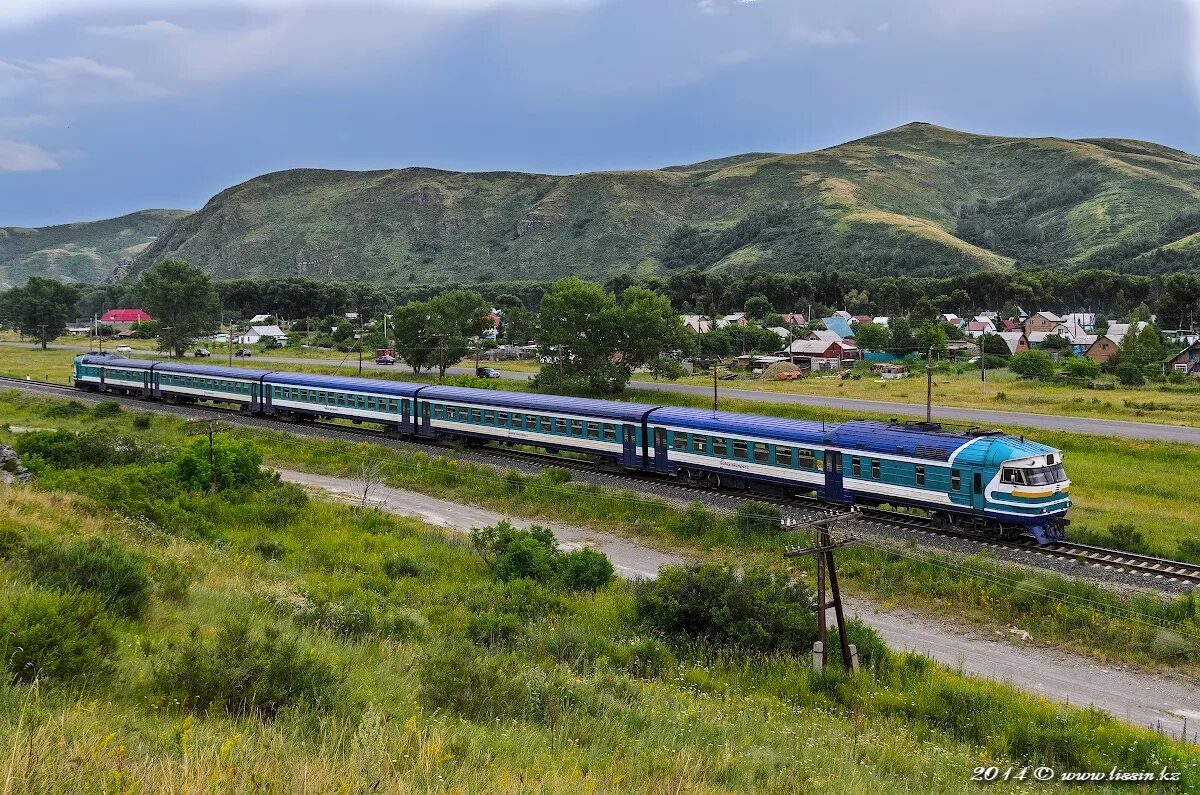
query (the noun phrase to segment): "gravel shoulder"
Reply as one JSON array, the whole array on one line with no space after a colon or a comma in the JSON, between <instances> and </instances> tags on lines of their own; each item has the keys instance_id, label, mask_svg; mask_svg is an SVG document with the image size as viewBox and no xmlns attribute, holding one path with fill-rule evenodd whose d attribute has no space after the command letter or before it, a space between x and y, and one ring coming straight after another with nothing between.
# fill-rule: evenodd
<instances>
[{"instance_id":1,"label":"gravel shoulder","mask_svg":"<svg viewBox=\"0 0 1200 795\"><path fill-rule=\"evenodd\" d=\"M1080 706L1092 705L1126 721L1179 736L1187 725L1188 737L1200 731L1200 689L1179 679L1133 671L1033 645L1036 639L1014 642L1009 628L998 629L992 637L977 629L917 615L858 599L846 602L850 610L879 632L890 647L919 652L954 670L999 681L1044 698ZM414 517L458 533L507 519L517 526L528 526L532 522L482 508L460 504L401 489L377 485L369 494L370 503L387 512ZM608 554L620 576L630 579L655 577L660 567L685 562L681 557L640 545L609 533L554 523L538 522L551 528L565 550L589 546ZM280 469L280 477L339 499L358 502L362 486L354 480Z\"/></svg>"}]
</instances>

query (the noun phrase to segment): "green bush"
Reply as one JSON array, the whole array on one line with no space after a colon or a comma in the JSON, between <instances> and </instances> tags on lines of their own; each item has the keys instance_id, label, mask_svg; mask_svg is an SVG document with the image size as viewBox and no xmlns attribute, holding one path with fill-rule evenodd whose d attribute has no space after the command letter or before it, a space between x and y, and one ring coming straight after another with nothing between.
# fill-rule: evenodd
<instances>
[{"instance_id":1,"label":"green bush","mask_svg":"<svg viewBox=\"0 0 1200 795\"><path fill-rule=\"evenodd\" d=\"M523 631L522 623L517 616L510 613L497 614L491 613L473 614L468 623L467 634L473 643L482 646L491 646L508 645L519 637Z\"/></svg>"},{"instance_id":2,"label":"green bush","mask_svg":"<svg viewBox=\"0 0 1200 795\"><path fill-rule=\"evenodd\" d=\"M182 561L172 558L164 558L150 557L147 562L150 574L155 584L156 593L162 598L174 602L181 602L186 598L191 587L198 578L198 573L194 567Z\"/></svg>"},{"instance_id":3,"label":"green bush","mask_svg":"<svg viewBox=\"0 0 1200 795\"><path fill-rule=\"evenodd\" d=\"M71 400L66 402L59 402L51 403L43 412L46 417L53 418L74 418L87 413L89 409L83 403L77 400Z\"/></svg>"},{"instance_id":4,"label":"green bush","mask_svg":"<svg viewBox=\"0 0 1200 795\"><path fill-rule=\"evenodd\" d=\"M252 547L255 553L267 560L275 561L280 560L286 556L288 549L286 545L277 540L269 538L264 538L255 541Z\"/></svg>"},{"instance_id":5,"label":"green bush","mask_svg":"<svg viewBox=\"0 0 1200 795\"><path fill-rule=\"evenodd\" d=\"M472 549L491 565L495 565L499 557L504 553L511 542L519 538L532 538L545 547L552 555L557 553L557 542L551 530L535 525L526 530L516 528L507 520L502 520L495 525L482 528L473 528L470 534L470 542Z\"/></svg>"},{"instance_id":6,"label":"green bush","mask_svg":"<svg viewBox=\"0 0 1200 795\"><path fill-rule=\"evenodd\" d=\"M1066 361L1064 365L1064 372L1070 377L1082 379L1095 379L1099 374L1101 369L1099 364L1086 357L1074 357Z\"/></svg>"},{"instance_id":7,"label":"green bush","mask_svg":"<svg viewBox=\"0 0 1200 795\"><path fill-rule=\"evenodd\" d=\"M602 589L615 578L614 566L605 554L589 549L581 549L560 555L556 562L559 582L564 588L574 591L594 591Z\"/></svg>"},{"instance_id":8,"label":"green bush","mask_svg":"<svg viewBox=\"0 0 1200 795\"><path fill-rule=\"evenodd\" d=\"M1055 374L1055 364L1049 355L1043 351L1034 349L1019 352L1011 356L1008 361L1008 366L1011 371L1019 376L1027 378L1049 378Z\"/></svg>"},{"instance_id":9,"label":"green bush","mask_svg":"<svg viewBox=\"0 0 1200 795\"><path fill-rule=\"evenodd\" d=\"M537 715L533 693L519 664L507 655L492 653L480 653L468 643L450 643L435 649L427 655L419 676L420 701L429 709L481 722L503 719L524 719Z\"/></svg>"},{"instance_id":10,"label":"green bush","mask_svg":"<svg viewBox=\"0 0 1200 795\"><path fill-rule=\"evenodd\" d=\"M574 670L585 673L591 670L596 660L610 653L609 643L583 627L575 626L565 626L554 631L544 642L545 652L556 661L567 664Z\"/></svg>"},{"instance_id":11,"label":"green bush","mask_svg":"<svg viewBox=\"0 0 1200 795\"><path fill-rule=\"evenodd\" d=\"M1108 534L1114 547L1131 552L1146 552L1147 547L1144 533L1129 523L1114 523L1109 526Z\"/></svg>"},{"instance_id":12,"label":"green bush","mask_svg":"<svg viewBox=\"0 0 1200 795\"><path fill-rule=\"evenodd\" d=\"M657 579L639 584L636 595L637 615L649 627L666 634L699 640L720 647L737 647L752 651L808 651L816 637L816 625L811 595L803 583L790 581L788 576L759 569L748 569L741 576L731 567L706 563L663 568Z\"/></svg>"},{"instance_id":13,"label":"green bush","mask_svg":"<svg viewBox=\"0 0 1200 795\"><path fill-rule=\"evenodd\" d=\"M407 555L395 554L385 557L382 563L382 569L384 574L391 579L395 580L410 577L419 577L422 573L423 569L419 562Z\"/></svg>"},{"instance_id":14,"label":"green bush","mask_svg":"<svg viewBox=\"0 0 1200 795\"><path fill-rule=\"evenodd\" d=\"M152 423L152 418L150 414L144 413L140 413L133 418L133 428L140 430L146 430L150 428Z\"/></svg>"},{"instance_id":15,"label":"green bush","mask_svg":"<svg viewBox=\"0 0 1200 795\"><path fill-rule=\"evenodd\" d=\"M736 510L734 519L737 530L741 533L747 535L766 535L780 532L781 511L775 506L752 501L740 503Z\"/></svg>"},{"instance_id":16,"label":"green bush","mask_svg":"<svg viewBox=\"0 0 1200 795\"><path fill-rule=\"evenodd\" d=\"M255 445L249 441L217 437L214 441L212 455L216 465L216 485L219 490L235 488L254 488L265 482L267 477L262 471L262 455ZM187 489L197 491L207 490L211 487L213 468L210 463L209 441L205 438L199 438L177 453L173 460L180 481Z\"/></svg>"},{"instance_id":17,"label":"green bush","mask_svg":"<svg viewBox=\"0 0 1200 795\"><path fill-rule=\"evenodd\" d=\"M0 657L13 682L29 683L35 680L65 680L88 675L98 676L106 673L110 658L117 646L117 634L101 600L95 594L30 591L0 609Z\"/></svg>"},{"instance_id":18,"label":"green bush","mask_svg":"<svg viewBox=\"0 0 1200 795\"><path fill-rule=\"evenodd\" d=\"M677 665L677 659L670 649L660 642L652 639L641 639L631 644L618 647L613 654L613 660L635 679L653 679L660 678Z\"/></svg>"},{"instance_id":19,"label":"green bush","mask_svg":"<svg viewBox=\"0 0 1200 795\"><path fill-rule=\"evenodd\" d=\"M134 619L140 618L149 606L153 585L142 556L128 549L118 541L101 537L91 537L70 542L56 539L35 539L25 548L25 559L31 575L40 583L65 591L76 590L95 592L115 614Z\"/></svg>"},{"instance_id":20,"label":"green bush","mask_svg":"<svg viewBox=\"0 0 1200 795\"><path fill-rule=\"evenodd\" d=\"M549 580L554 572L554 551L540 540L526 533L511 540L496 560L493 572L498 580L507 581L523 578L543 582Z\"/></svg>"},{"instance_id":21,"label":"green bush","mask_svg":"<svg viewBox=\"0 0 1200 795\"><path fill-rule=\"evenodd\" d=\"M116 416L122 413L122 407L117 401L111 400L103 400L96 404L92 409L92 413L94 417L101 418Z\"/></svg>"},{"instance_id":22,"label":"green bush","mask_svg":"<svg viewBox=\"0 0 1200 795\"><path fill-rule=\"evenodd\" d=\"M1130 362L1123 362L1116 367L1115 374L1118 380L1122 385L1129 386L1139 386L1145 384L1145 378L1141 368L1136 363Z\"/></svg>"},{"instance_id":23,"label":"green bush","mask_svg":"<svg viewBox=\"0 0 1200 795\"><path fill-rule=\"evenodd\" d=\"M715 529L717 524L716 516L699 501L692 501L682 514L672 520L670 528L674 533L683 537L696 537L705 535Z\"/></svg>"},{"instance_id":24,"label":"green bush","mask_svg":"<svg viewBox=\"0 0 1200 795\"><path fill-rule=\"evenodd\" d=\"M254 715L272 719L282 708L295 707L327 710L338 703L343 689L344 675L337 667L313 653L296 639L282 635L277 628L269 627L260 635L242 623L223 624L212 638L205 638L197 631L186 641L171 649L154 663L151 687L162 696L176 701L189 710L221 709L234 716Z\"/></svg>"},{"instance_id":25,"label":"green bush","mask_svg":"<svg viewBox=\"0 0 1200 795\"><path fill-rule=\"evenodd\" d=\"M62 469L124 465L154 458L154 454L135 439L97 430L76 433L68 430L34 431L18 436L14 447L22 457L35 455L57 468Z\"/></svg>"}]
</instances>

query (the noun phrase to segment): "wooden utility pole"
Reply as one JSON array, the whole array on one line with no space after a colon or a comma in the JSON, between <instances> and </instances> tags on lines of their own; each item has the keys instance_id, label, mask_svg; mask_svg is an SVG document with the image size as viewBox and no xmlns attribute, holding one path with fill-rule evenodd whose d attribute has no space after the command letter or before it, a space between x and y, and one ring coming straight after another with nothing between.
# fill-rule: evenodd
<instances>
[{"instance_id":1,"label":"wooden utility pole","mask_svg":"<svg viewBox=\"0 0 1200 795\"><path fill-rule=\"evenodd\" d=\"M829 525L846 515L839 514L813 522L808 526L815 531L815 545L805 548L786 548L783 557L814 556L817 560L817 597L815 606L820 650L814 649L814 655L819 655L820 668L826 667L828 656L828 645L827 610L831 605L834 609L837 622L842 659L846 670L857 670L857 650L852 648L849 644L834 560L834 549L857 543L855 538L847 538L837 541L832 541ZM828 587L832 594L832 602L827 600L827 578Z\"/></svg>"},{"instance_id":2,"label":"wooden utility pole","mask_svg":"<svg viewBox=\"0 0 1200 795\"><path fill-rule=\"evenodd\" d=\"M931 346L928 350L926 367L927 381L927 387L926 424L932 424L932 398L933 376L933 366L932 362L933 358L934 348Z\"/></svg>"},{"instance_id":3,"label":"wooden utility pole","mask_svg":"<svg viewBox=\"0 0 1200 795\"><path fill-rule=\"evenodd\" d=\"M197 419L188 421L188 425L197 424L201 426L193 432L189 432L188 436L207 435L210 469L210 492L214 494L217 490L217 475L215 461L215 443L214 436L217 431L223 430L219 421L215 419Z\"/></svg>"}]
</instances>

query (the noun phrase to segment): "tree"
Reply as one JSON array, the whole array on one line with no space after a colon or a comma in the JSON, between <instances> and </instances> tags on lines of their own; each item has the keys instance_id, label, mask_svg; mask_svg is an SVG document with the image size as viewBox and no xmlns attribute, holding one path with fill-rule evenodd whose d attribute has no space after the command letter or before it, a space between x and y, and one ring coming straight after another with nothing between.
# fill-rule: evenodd
<instances>
[{"instance_id":1,"label":"tree","mask_svg":"<svg viewBox=\"0 0 1200 795\"><path fill-rule=\"evenodd\" d=\"M75 304L79 299L79 291L76 287L50 279L32 276L24 287L11 289L4 294L0 307L13 321L22 334L35 337L40 340L43 351L47 346L47 342L60 336L65 328Z\"/></svg>"},{"instance_id":2,"label":"tree","mask_svg":"<svg viewBox=\"0 0 1200 795\"><path fill-rule=\"evenodd\" d=\"M397 353L416 373L427 367L434 356L434 343L429 334L430 308L426 302L414 301L395 308L393 315L393 330Z\"/></svg>"},{"instance_id":3,"label":"tree","mask_svg":"<svg viewBox=\"0 0 1200 795\"><path fill-rule=\"evenodd\" d=\"M747 315L756 320L762 321L773 308L770 301L766 297L761 295L757 295L747 299L744 305L744 310Z\"/></svg>"},{"instance_id":4,"label":"tree","mask_svg":"<svg viewBox=\"0 0 1200 795\"><path fill-rule=\"evenodd\" d=\"M1041 349L1053 351L1060 351L1069 349L1073 346L1070 340L1057 334L1049 334L1044 339L1041 345Z\"/></svg>"},{"instance_id":5,"label":"tree","mask_svg":"<svg viewBox=\"0 0 1200 795\"><path fill-rule=\"evenodd\" d=\"M916 347L911 325L907 318L900 317L893 317L890 321L891 341L892 351L898 355L903 355L913 352Z\"/></svg>"},{"instance_id":6,"label":"tree","mask_svg":"<svg viewBox=\"0 0 1200 795\"><path fill-rule=\"evenodd\" d=\"M998 356L1007 359L1013 354L1007 343L999 334L993 333L988 333L983 336L982 348L984 353L988 355Z\"/></svg>"},{"instance_id":7,"label":"tree","mask_svg":"<svg viewBox=\"0 0 1200 795\"><path fill-rule=\"evenodd\" d=\"M1075 357L1066 361L1064 365L1064 369L1067 375L1074 378L1085 379L1094 379L1100 374L1100 365L1091 359L1084 357Z\"/></svg>"},{"instance_id":8,"label":"tree","mask_svg":"<svg viewBox=\"0 0 1200 795\"><path fill-rule=\"evenodd\" d=\"M916 303L909 315L909 320L912 325L918 327L929 324L935 323L938 317L938 313L936 308L928 297L922 296Z\"/></svg>"},{"instance_id":9,"label":"tree","mask_svg":"<svg viewBox=\"0 0 1200 795\"><path fill-rule=\"evenodd\" d=\"M884 351L888 349L892 340L892 332L887 326L871 323L854 323L852 327L855 333L855 341L861 351Z\"/></svg>"},{"instance_id":10,"label":"tree","mask_svg":"<svg viewBox=\"0 0 1200 795\"><path fill-rule=\"evenodd\" d=\"M218 295L205 274L182 260L167 258L142 274L140 285L144 296L143 309L160 322L158 349L172 352L179 357L197 337L215 332L218 326L218 317L221 308Z\"/></svg>"},{"instance_id":11,"label":"tree","mask_svg":"<svg viewBox=\"0 0 1200 795\"><path fill-rule=\"evenodd\" d=\"M1030 378L1047 378L1053 376L1055 372L1055 367L1052 359L1043 351L1034 349L1023 351L1012 355L1009 359L1008 366L1010 370L1021 377Z\"/></svg>"},{"instance_id":12,"label":"tree","mask_svg":"<svg viewBox=\"0 0 1200 795\"><path fill-rule=\"evenodd\" d=\"M934 357L944 357L948 351L946 333L939 323L926 323L919 328L914 335L919 354L928 355L931 350Z\"/></svg>"},{"instance_id":13,"label":"tree","mask_svg":"<svg viewBox=\"0 0 1200 795\"><path fill-rule=\"evenodd\" d=\"M1139 330L1132 326L1122 340L1113 362L1118 367L1122 364L1131 364L1140 371L1148 365L1158 363L1167 355L1158 330L1153 325L1149 324Z\"/></svg>"},{"instance_id":14,"label":"tree","mask_svg":"<svg viewBox=\"0 0 1200 795\"><path fill-rule=\"evenodd\" d=\"M479 337L488 326L487 316L491 308L476 291L458 289L443 293L428 302L429 316L429 328L427 332L437 347L430 358L437 363L440 377L444 377L446 369L468 354L473 338Z\"/></svg>"}]
</instances>

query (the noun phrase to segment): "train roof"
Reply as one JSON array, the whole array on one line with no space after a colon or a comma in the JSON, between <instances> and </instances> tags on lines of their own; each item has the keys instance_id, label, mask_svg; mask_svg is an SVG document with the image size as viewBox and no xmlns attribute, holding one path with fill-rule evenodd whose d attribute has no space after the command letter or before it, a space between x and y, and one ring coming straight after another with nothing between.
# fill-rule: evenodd
<instances>
[{"instance_id":1,"label":"train roof","mask_svg":"<svg viewBox=\"0 0 1200 795\"><path fill-rule=\"evenodd\" d=\"M645 413L656 408L652 405L598 399L569 397L531 393L444 386L431 386L421 392L421 399L443 400L499 406L534 412L544 411L597 417L628 422L640 422Z\"/></svg>"},{"instance_id":2,"label":"train roof","mask_svg":"<svg viewBox=\"0 0 1200 795\"><path fill-rule=\"evenodd\" d=\"M836 428L834 424L747 414L678 407L662 407L655 410L650 417L651 422L721 434L730 434L762 437L816 445L822 445Z\"/></svg>"},{"instance_id":3,"label":"train roof","mask_svg":"<svg viewBox=\"0 0 1200 795\"><path fill-rule=\"evenodd\" d=\"M271 371L263 381L268 384L296 386L320 389L343 389L392 395L403 397L411 397L426 384L379 379L304 373L285 371Z\"/></svg>"},{"instance_id":4,"label":"train roof","mask_svg":"<svg viewBox=\"0 0 1200 795\"><path fill-rule=\"evenodd\" d=\"M102 353L88 353L78 357L83 364L94 365L102 365L135 369L149 369L158 361L139 359L132 359L116 354Z\"/></svg>"},{"instance_id":5,"label":"train roof","mask_svg":"<svg viewBox=\"0 0 1200 795\"><path fill-rule=\"evenodd\" d=\"M200 375L230 379L234 379L251 381L259 379L270 371L247 368L213 365L203 365L179 363L172 361L159 362L156 372L163 372Z\"/></svg>"}]
</instances>

